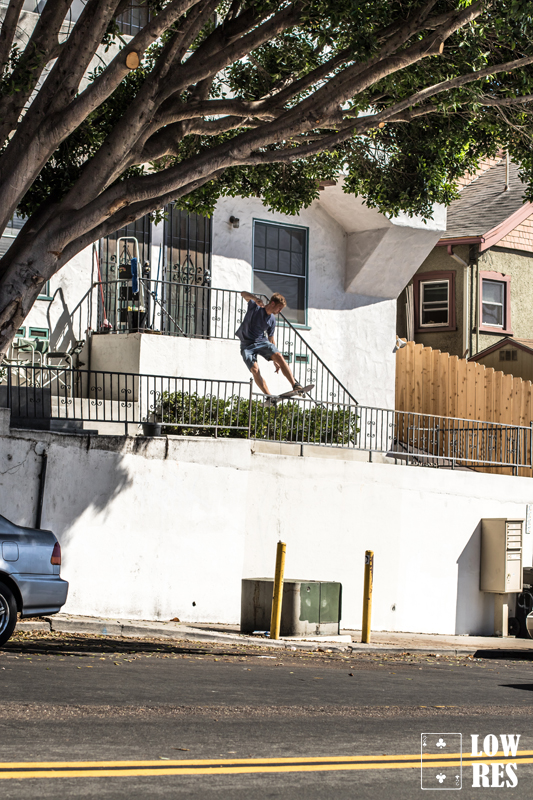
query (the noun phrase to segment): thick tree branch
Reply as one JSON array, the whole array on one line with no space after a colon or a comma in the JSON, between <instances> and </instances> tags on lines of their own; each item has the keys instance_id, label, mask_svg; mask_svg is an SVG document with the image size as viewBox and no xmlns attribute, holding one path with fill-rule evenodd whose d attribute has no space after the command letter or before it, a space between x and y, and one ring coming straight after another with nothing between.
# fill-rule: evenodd
<instances>
[{"instance_id":1,"label":"thick tree branch","mask_svg":"<svg viewBox=\"0 0 533 800\"><path fill-rule=\"evenodd\" d=\"M10 55L14 40L16 30L21 11L25 0L10 0L3 19L0 31L0 78L2 75Z\"/></svg>"},{"instance_id":2,"label":"thick tree branch","mask_svg":"<svg viewBox=\"0 0 533 800\"><path fill-rule=\"evenodd\" d=\"M71 4L71 0L56 0L46 4L41 14L26 46L11 75L3 77L7 84L13 88L4 92L0 100L0 142L4 142L15 128L20 115L40 80L44 70L55 53L58 43L58 36L63 22Z\"/></svg>"}]
</instances>

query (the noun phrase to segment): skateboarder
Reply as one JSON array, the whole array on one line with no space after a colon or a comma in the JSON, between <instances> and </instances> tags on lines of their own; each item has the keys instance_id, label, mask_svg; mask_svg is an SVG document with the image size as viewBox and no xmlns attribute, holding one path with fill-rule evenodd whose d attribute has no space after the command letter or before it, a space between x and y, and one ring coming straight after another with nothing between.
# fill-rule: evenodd
<instances>
[{"instance_id":1,"label":"skateboarder","mask_svg":"<svg viewBox=\"0 0 533 800\"><path fill-rule=\"evenodd\" d=\"M293 389L298 390L303 388L295 379L285 359L274 343L274 334L276 322L275 317L286 305L286 300L280 293L274 293L266 306L261 299L250 293L244 291L240 294L248 303L247 312L236 334L241 341L241 356L252 375L256 384L265 395L269 396L270 392L267 385L260 372L257 362L257 356L259 355L274 363L276 373L280 370L290 383Z\"/></svg>"}]
</instances>

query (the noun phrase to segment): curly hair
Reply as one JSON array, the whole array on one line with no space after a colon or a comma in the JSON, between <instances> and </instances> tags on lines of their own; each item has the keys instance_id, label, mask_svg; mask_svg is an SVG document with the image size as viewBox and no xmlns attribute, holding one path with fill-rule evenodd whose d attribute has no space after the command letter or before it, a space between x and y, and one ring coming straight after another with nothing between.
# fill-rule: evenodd
<instances>
[{"instance_id":1,"label":"curly hair","mask_svg":"<svg viewBox=\"0 0 533 800\"><path fill-rule=\"evenodd\" d=\"M271 296L270 301L276 303L274 304L281 305L282 307L286 307L287 303L283 295L280 295L282 294L276 292Z\"/></svg>"}]
</instances>

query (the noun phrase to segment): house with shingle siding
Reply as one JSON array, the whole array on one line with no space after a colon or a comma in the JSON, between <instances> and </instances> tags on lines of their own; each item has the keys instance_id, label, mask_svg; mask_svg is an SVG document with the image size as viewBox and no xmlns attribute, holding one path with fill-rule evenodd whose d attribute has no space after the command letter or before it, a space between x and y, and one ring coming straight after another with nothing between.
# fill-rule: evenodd
<instances>
[{"instance_id":1,"label":"house with shingle siding","mask_svg":"<svg viewBox=\"0 0 533 800\"><path fill-rule=\"evenodd\" d=\"M400 337L464 358L474 358L483 351L513 339L533 340L533 204L523 200L525 186L519 178L520 167L501 154L499 158L483 161L477 174L465 176L460 187L460 196L448 208L447 229L399 297L397 309L397 332ZM502 365L506 357L505 351L501 357ZM506 371L513 371L509 364Z\"/></svg>"}]
</instances>

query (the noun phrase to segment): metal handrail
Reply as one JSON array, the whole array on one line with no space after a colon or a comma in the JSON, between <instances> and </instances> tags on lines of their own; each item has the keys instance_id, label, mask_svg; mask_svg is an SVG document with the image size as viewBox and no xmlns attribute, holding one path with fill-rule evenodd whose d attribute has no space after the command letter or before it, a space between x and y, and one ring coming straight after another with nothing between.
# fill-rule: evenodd
<instances>
[{"instance_id":1,"label":"metal handrail","mask_svg":"<svg viewBox=\"0 0 533 800\"><path fill-rule=\"evenodd\" d=\"M409 464L444 467L507 468L517 475L519 469L533 470L533 426L519 426L356 405L331 401L317 402L310 398L289 399L272 405L268 397L254 393L252 382L181 377L6 364L0 372L0 406L10 407L14 426L29 427L54 420L60 423L98 423L98 431L105 432L105 423L120 423L126 428L148 422L159 424L168 432L184 435L217 435L331 447L380 453Z\"/></svg>"}]
</instances>

